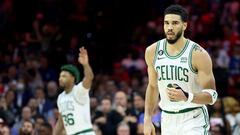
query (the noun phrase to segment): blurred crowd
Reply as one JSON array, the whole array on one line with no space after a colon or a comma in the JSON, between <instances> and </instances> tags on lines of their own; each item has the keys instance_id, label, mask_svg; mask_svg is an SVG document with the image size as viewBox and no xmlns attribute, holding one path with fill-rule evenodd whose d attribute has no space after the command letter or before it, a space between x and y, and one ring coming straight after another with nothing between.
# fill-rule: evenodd
<instances>
[{"instance_id":1,"label":"blurred crowd","mask_svg":"<svg viewBox=\"0 0 240 135\"><path fill-rule=\"evenodd\" d=\"M84 46L89 50L90 60L95 76L94 82L90 92L91 100L91 115L97 135L143 135L144 106L145 92L148 81L144 56L145 47L164 37L163 28L163 11L170 4L177 3L186 7L190 15L187 29L185 36L198 43L210 53L213 61L213 67L219 99L214 106L209 106L210 123L212 135L240 135L240 129L240 34L240 2L235 0L130 0L59 0L0 0L0 135L51 135L58 113L56 102L57 96L62 91L58 89L59 68L63 64L70 63L78 66L81 72L83 70L77 60L79 47ZM152 120L159 135L160 133L161 111L157 106Z\"/></svg>"}]
</instances>

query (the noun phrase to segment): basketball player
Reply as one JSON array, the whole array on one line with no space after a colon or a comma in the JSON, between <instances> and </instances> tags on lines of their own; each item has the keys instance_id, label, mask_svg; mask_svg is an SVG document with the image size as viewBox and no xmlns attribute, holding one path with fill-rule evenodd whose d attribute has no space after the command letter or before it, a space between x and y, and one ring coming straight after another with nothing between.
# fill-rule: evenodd
<instances>
[{"instance_id":1,"label":"basketball player","mask_svg":"<svg viewBox=\"0 0 240 135\"><path fill-rule=\"evenodd\" d=\"M148 68L149 83L146 92L144 128L144 135L155 135L155 130L151 120L152 115L160 93L160 100L159 105L162 110L161 129L163 135L203 135L208 134L209 126L208 113L205 105L208 104L213 105L217 98L217 94L215 86L215 81L212 70L212 62L208 53L198 44L184 37L184 32L187 27L187 22L188 14L182 6L178 5L171 5L164 11L164 31L166 38L159 41L153 44L146 49L145 58Z\"/></svg>"},{"instance_id":2,"label":"basketball player","mask_svg":"<svg viewBox=\"0 0 240 135\"><path fill-rule=\"evenodd\" d=\"M60 114L54 130L53 135L61 135L64 131L63 132L64 128L67 135L95 135L94 130L93 132L92 125L90 115L90 100L89 95L88 93L91 86L92 82L94 76L91 68L89 64L88 55L87 50L83 47L79 49L80 51L78 61L83 67L84 72L84 76L83 81L77 84L75 83L79 82L80 77L78 69L73 65L65 65L61 67L61 71L59 79L59 86L64 90L58 97L57 103L59 110Z\"/></svg>"}]
</instances>

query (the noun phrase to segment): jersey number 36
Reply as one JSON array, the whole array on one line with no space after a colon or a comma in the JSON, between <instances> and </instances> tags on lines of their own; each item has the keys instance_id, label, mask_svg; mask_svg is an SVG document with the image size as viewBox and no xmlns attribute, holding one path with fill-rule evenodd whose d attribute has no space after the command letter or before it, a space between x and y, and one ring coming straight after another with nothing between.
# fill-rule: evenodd
<instances>
[{"instance_id":1,"label":"jersey number 36","mask_svg":"<svg viewBox=\"0 0 240 135\"><path fill-rule=\"evenodd\" d=\"M64 121L66 127L67 126L71 125L69 126L74 125L74 122L73 115L74 114L70 113L66 115L62 115L63 118L65 122Z\"/></svg>"}]
</instances>

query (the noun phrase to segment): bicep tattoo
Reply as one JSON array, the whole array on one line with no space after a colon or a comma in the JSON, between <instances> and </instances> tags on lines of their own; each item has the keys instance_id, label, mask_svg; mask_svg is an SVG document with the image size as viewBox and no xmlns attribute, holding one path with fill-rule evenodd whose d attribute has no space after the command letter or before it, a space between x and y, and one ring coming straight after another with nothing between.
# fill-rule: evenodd
<instances>
[{"instance_id":1,"label":"bicep tattoo","mask_svg":"<svg viewBox=\"0 0 240 135\"><path fill-rule=\"evenodd\" d=\"M201 46L195 45L194 50L195 51L203 52L203 48L199 47Z\"/></svg>"}]
</instances>

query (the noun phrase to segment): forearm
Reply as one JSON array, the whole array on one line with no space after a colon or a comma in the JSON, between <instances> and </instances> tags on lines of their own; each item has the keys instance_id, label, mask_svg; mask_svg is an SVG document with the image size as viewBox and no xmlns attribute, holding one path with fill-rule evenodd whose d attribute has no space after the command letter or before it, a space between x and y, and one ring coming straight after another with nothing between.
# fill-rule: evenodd
<instances>
[{"instance_id":1,"label":"forearm","mask_svg":"<svg viewBox=\"0 0 240 135\"><path fill-rule=\"evenodd\" d=\"M55 126L53 131L53 135L61 135L64 130L63 124L62 126L59 120L58 120Z\"/></svg>"},{"instance_id":2,"label":"forearm","mask_svg":"<svg viewBox=\"0 0 240 135\"><path fill-rule=\"evenodd\" d=\"M84 79L91 81L93 80L94 76L92 69L88 63L87 65L83 65L84 75Z\"/></svg>"},{"instance_id":3,"label":"forearm","mask_svg":"<svg viewBox=\"0 0 240 135\"><path fill-rule=\"evenodd\" d=\"M159 94L157 88L149 86L148 86L146 91L146 95L145 108L145 114L144 118L145 117L144 119L151 119L151 117L153 114L154 110L157 105Z\"/></svg>"},{"instance_id":4,"label":"forearm","mask_svg":"<svg viewBox=\"0 0 240 135\"><path fill-rule=\"evenodd\" d=\"M200 93L195 93L193 94L193 98L192 102L198 104L210 104L214 101L212 101L213 99L211 95L212 94L210 94L206 92L198 92ZM214 89L213 91L215 91Z\"/></svg>"}]
</instances>

